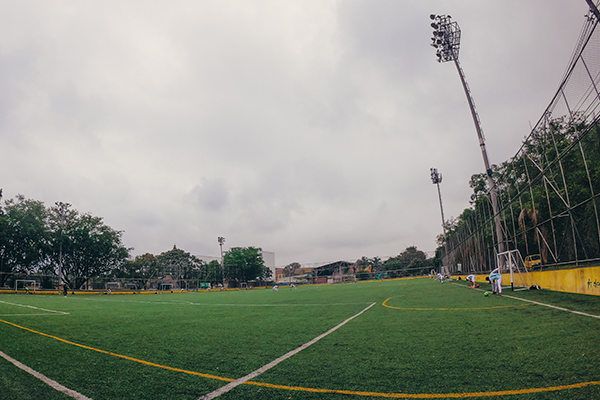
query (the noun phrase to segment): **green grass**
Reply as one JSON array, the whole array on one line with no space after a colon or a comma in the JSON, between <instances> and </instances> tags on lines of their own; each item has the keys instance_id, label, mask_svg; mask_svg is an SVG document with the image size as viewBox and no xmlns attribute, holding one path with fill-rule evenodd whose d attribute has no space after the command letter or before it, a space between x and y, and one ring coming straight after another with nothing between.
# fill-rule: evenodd
<instances>
[{"instance_id":1,"label":"green grass","mask_svg":"<svg viewBox=\"0 0 600 400\"><path fill-rule=\"evenodd\" d=\"M492 392L575 384L600 380L600 320L508 298L516 296L600 316L600 298L547 291L504 292L508 296L483 296L481 291L469 289L463 282L439 284L429 278L288 289L176 294L121 296L74 296L0 295L0 319L75 343L161 365L232 379L240 378L322 334L375 301L376 305L338 330L252 380L260 383L308 388L384 393L428 394ZM147 365L70 344L0 322L0 350L55 381L94 399L195 399L228 383L223 381ZM0 399L65 399L65 396L0 358ZM377 399L356 394L318 393L244 384L219 397L223 399ZM524 399L600 399L600 384L580 388L500 397ZM62 315L6 304L7 302L70 313Z\"/></svg>"}]
</instances>

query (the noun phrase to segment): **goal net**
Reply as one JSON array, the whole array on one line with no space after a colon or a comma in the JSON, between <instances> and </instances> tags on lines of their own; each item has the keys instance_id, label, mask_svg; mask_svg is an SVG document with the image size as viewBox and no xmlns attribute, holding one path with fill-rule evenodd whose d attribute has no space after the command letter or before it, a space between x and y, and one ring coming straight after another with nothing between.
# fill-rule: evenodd
<instances>
[{"instance_id":1,"label":"goal net","mask_svg":"<svg viewBox=\"0 0 600 400\"><path fill-rule=\"evenodd\" d=\"M112 290L116 289L120 289L121 285L120 286L120 282L108 282L107 281L106 286L107 291L108 289Z\"/></svg>"},{"instance_id":2,"label":"goal net","mask_svg":"<svg viewBox=\"0 0 600 400\"><path fill-rule=\"evenodd\" d=\"M39 289L39 283L35 280L16 280L15 283L15 292L19 290L28 290L35 293L36 289Z\"/></svg>"},{"instance_id":3,"label":"goal net","mask_svg":"<svg viewBox=\"0 0 600 400\"><path fill-rule=\"evenodd\" d=\"M535 285L527 269L524 264L522 257L519 250L511 250L497 254L497 265L501 267L501 271L506 271L510 272L511 284L511 288L513 291L520 290L527 290Z\"/></svg>"}]
</instances>

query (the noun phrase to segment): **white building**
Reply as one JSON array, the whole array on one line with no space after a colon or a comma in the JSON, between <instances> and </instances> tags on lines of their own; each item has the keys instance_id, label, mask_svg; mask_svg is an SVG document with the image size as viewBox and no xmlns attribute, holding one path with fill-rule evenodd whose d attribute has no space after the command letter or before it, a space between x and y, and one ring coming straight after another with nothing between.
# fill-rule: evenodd
<instances>
[{"instance_id":1,"label":"white building","mask_svg":"<svg viewBox=\"0 0 600 400\"><path fill-rule=\"evenodd\" d=\"M270 252L264 251L260 248L260 252L262 256L264 261L264 265L271 270L271 278L274 282L276 278L275 256L275 252Z\"/></svg>"}]
</instances>

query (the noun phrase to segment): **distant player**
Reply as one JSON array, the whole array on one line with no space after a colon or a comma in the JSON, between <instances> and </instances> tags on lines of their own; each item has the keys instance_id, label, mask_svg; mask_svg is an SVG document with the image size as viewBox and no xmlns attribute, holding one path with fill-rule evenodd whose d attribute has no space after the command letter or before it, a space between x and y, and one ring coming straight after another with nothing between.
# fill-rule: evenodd
<instances>
[{"instance_id":1,"label":"distant player","mask_svg":"<svg viewBox=\"0 0 600 400\"><path fill-rule=\"evenodd\" d=\"M437 274L437 278L440 282L441 283L445 282L444 281L444 278L442 274L438 272Z\"/></svg>"},{"instance_id":2,"label":"distant player","mask_svg":"<svg viewBox=\"0 0 600 400\"><path fill-rule=\"evenodd\" d=\"M273 290L278 291L278 285L274 285L272 289Z\"/></svg>"},{"instance_id":3,"label":"distant player","mask_svg":"<svg viewBox=\"0 0 600 400\"><path fill-rule=\"evenodd\" d=\"M502 295L502 276L500 273L500 268L495 268L490 274L488 278L492 286L492 294Z\"/></svg>"},{"instance_id":4,"label":"distant player","mask_svg":"<svg viewBox=\"0 0 600 400\"><path fill-rule=\"evenodd\" d=\"M291 283L290 285L290 289L295 289L296 287L294 283Z\"/></svg>"},{"instance_id":5,"label":"distant player","mask_svg":"<svg viewBox=\"0 0 600 400\"><path fill-rule=\"evenodd\" d=\"M466 277L466 280L470 282L470 288L475 288L475 275L471 274Z\"/></svg>"}]
</instances>

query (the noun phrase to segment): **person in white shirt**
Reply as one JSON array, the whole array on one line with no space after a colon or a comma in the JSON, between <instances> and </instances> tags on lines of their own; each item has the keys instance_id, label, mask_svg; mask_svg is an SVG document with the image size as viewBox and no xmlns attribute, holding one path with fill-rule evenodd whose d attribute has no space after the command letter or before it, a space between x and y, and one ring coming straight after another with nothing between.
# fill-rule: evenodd
<instances>
[{"instance_id":1,"label":"person in white shirt","mask_svg":"<svg viewBox=\"0 0 600 400\"><path fill-rule=\"evenodd\" d=\"M488 278L485 279L489 280L492 286L492 294L495 294L502 295L502 276L500 273L500 268L495 268L490 274Z\"/></svg>"},{"instance_id":2,"label":"person in white shirt","mask_svg":"<svg viewBox=\"0 0 600 400\"><path fill-rule=\"evenodd\" d=\"M475 288L475 275L471 274L466 277L466 280L470 282L470 288Z\"/></svg>"}]
</instances>

